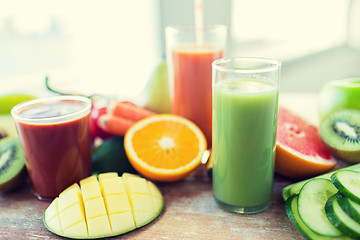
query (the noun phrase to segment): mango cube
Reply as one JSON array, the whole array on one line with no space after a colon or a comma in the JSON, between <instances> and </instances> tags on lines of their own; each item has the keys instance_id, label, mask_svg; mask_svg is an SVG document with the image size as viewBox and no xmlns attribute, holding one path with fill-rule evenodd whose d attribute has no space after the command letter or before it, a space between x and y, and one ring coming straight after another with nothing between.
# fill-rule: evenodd
<instances>
[{"instance_id":1,"label":"mango cube","mask_svg":"<svg viewBox=\"0 0 360 240\"><path fill-rule=\"evenodd\" d=\"M81 198L82 198L80 189L77 184L75 185L73 185L67 189L59 195L58 204L58 208L60 212L65 210L74 205L77 203L81 202Z\"/></svg>"},{"instance_id":2,"label":"mango cube","mask_svg":"<svg viewBox=\"0 0 360 240\"><path fill-rule=\"evenodd\" d=\"M133 193L139 193L150 194L149 189L147 185L147 180L143 178L139 178L131 177L124 180L126 190L130 195Z\"/></svg>"},{"instance_id":3,"label":"mango cube","mask_svg":"<svg viewBox=\"0 0 360 240\"><path fill-rule=\"evenodd\" d=\"M144 212L140 211L136 211L133 213L136 226L139 227L147 224L151 218L151 216L154 214L151 212Z\"/></svg>"},{"instance_id":4,"label":"mango cube","mask_svg":"<svg viewBox=\"0 0 360 240\"><path fill-rule=\"evenodd\" d=\"M103 199L104 198L100 197L98 198L92 199L85 201L85 210L86 218L89 219L105 215L107 214L106 211Z\"/></svg>"},{"instance_id":5,"label":"mango cube","mask_svg":"<svg viewBox=\"0 0 360 240\"><path fill-rule=\"evenodd\" d=\"M113 214L110 215L110 219L112 230L115 232L127 232L132 230L136 228L133 215L130 210L129 212L125 212Z\"/></svg>"},{"instance_id":6,"label":"mango cube","mask_svg":"<svg viewBox=\"0 0 360 240\"><path fill-rule=\"evenodd\" d=\"M86 222L84 221L82 221L64 230L64 235L66 235L70 237L75 237L80 238L78 237L88 236L88 232Z\"/></svg>"},{"instance_id":7,"label":"mango cube","mask_svg":"<svg viewBox=\"0 0 360 240\"><path fill-rule=\"evenodd\" d=\"M119 194L106 196L105 199L105 203L108 214L123 213L121 212L131 211L131 207L129 202L128 195L124 193L125 194Z\"/></svg>"},{"instance_id":8,"label":"mango cube","mask_svg":"<svg viewBox=\"0 0 360 240\"><path fill-rule=\"evenodd\" d=\"M107 215L103 215L95 218L89 219L87 223L88 223L88 226L89 236L97 237L101 237L111 235L112 233L112 229L111 231L109 220Z\"/></svg>"},{"instance_id":9,"label":"mango cube","mask_svg":"<svg viewBox=\"0 0 360 240\"><path fill-rule=\"evenodd\" d=\"M49 221L55 217L58 216L59 211L58 210L58 201L59 197L58 197L56 198L55 198L49 206L46 212L45 211L45 216L44 216L46 221Z\"/></svg>"},{"instance_id":10,"label":"mango cube","mask_svg":"<svg viewBox=\"0 0 360 240\"><path fill-rule=\"evenodd\" d=\"M60 213L60 218L62 229L65 230L70 227L84 220L84 216L82 207L81 207L79 202L71 207L61 212Z\"/></svg>"},{"instance_id":11,"label":"mango cube","mask_svg":"<svg viewBox=\"0 0 360 240\"><path fill-rule=\"evenodd\" d=\"M54 229L59 232L63 232L61 224L59 215L56 215L55 217L48 221L48 226L53 229Z\"/></svg>"},{"instance_id":12,"label":"mango cube","mask_svg":"<svg viewBox=\"0 0 360 240\"><path fill-rule=\"evenodd\" d=\"M99 184L96 180L94 183L94 181L92 182L87 182L83 184L81 184L81 191L83 200L86 201L91 199L98 198L102 196L99 185Z\"/></svg>"},{"instance_id":13,"label":"mango cube","mask_svg":"<svg viewBox=\"0 0 360 240\"><path fill-rule=\"evenodd\" d=\"M124 184L122 180L122 178L118 177L117 178L110 179L112 178L104 179L102 180L101 184L101 188L102 194L106 196L109 195L125 193L126 192Z\"/></svg>"},{"instance_id":14,"label":"mango cube","mask_svg":"<svg viewBox=\"0 0 360 240\"><path fill-rule=\"evenodd\" d=\"M97 182L97 180L96 176L92 175L93 176L90 176L86 178L79 181L80 185L81 186L87 184L85 183L93 182Z\"/></svg>"},{"instance_id":15,"label":"mango cube","mask_svg":"<svg viewBox=\"0 0 360 240\"><path fill-rule=\"evenodd\" d=\"M118 177L118 174L115 172L111 172L107 173L104 173L99 175L99 182L101 186L103 181L103 180L107 179L116 178Z\"/></svg>"},{"instance_id":16,"label":"mango cube","mask_svg":"<svg viewBox=\"0 0 360 240\"><path fill-rule=\"evenodd\" d=\"M152 201L151 196L143 194L134 193L129 197L131 206L134 211L148 211L152 212L154 208L153 205Z\"/></svg>"},{"instance_id":17,"label":"mango cube","mask_svg":"<svg viewBox=\"0 0 360 240\"><path fill-rule=\"evenodd\" d=\"M47 228L52 232L58 235L71 238L91 239L116 236L133 230L147 224L157 217L161 212L164 206L164 200L162 195L158 188L151 182L136 175L125 173L120 177L115 173L105 173L98 176L99 181L95 176L91 176L80 181L80 185L74 184L62 192L49 206L44 213L44 222Z\"/></svg>"}]
</instances>

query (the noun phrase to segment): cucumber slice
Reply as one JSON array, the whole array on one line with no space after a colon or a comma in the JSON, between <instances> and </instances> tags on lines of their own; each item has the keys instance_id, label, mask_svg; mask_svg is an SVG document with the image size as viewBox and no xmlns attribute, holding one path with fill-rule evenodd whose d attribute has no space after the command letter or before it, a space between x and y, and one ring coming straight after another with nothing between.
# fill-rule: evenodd
<instances>
[{"instance_id":1,"label":"cucumber slice","mask_svg":"<svg viewBox=\"0 0 360 240\"><path fill-rule=\"evenodd\" d=\"M298 211L301 218L304 223L314 232L320 235L330 237L337 237L344 235L337 228L333 226L327 217L325 210L325 204L329 197L337 193L337 190L330 180L318 178L309 181L304 185L299 194L298 201Z\"/></svg>"},{"instance_id":2,"label":"cucumber slice","mask_svg":"<svg viewBox=\"0 0 360 240\"><path fill-rule=\"evenodd\" d=\"M327 216L331 223L342 232L346 235L356 239L360 239L360 224L358 223L345 213L342 209L337 200L336 195L332 195L328 200L325 207Z\"/></svg>"},{"instance_id":3,"label":"cucumber slice","mask_svg":"<svg viewBox=\"0 0 360 240\"><path fill-rule=\"evenodd\" d=\"M285 203L286 212L290 220L295 227L306 239L313 240L334 240L335 238L331 237L322 236L314 232L309 228L304 223L301 219L298 213L298 202L297 204L298 199L298 195L294 195L287 199ZM346 236L342 236L344 237L337 238L335 240L339 240L352 239Z\"/></svg>"},{"instance_id":4,"label":"cucumber slice","mask_svg":"<svg viewBox=\"0 0 360 240\"><path fill-rule=\"evenodd\" d=\"M331 177L331 179L336 188L345 196L357 203L360 204L360 173L355 171L349 170L342 170L334 173Z\"/></svg>"},{"instance_id":5,"label":"cucumber slice","mask_svg":"<svg viewBox=\"0 0 360 240\"><path fill-rule=\"evenodd\" d=\"M357 203L346 197L339 192L336 195L337 200L339 204L346 214L347 214L357 222L360 223L360 204Z\"/></svg>"},{"instance_id":6,"label":"cucumber slice","mask_svg":"<svg viewBox=\"0 0 360 240\"><path fill-rule=\"evenodd\" d=\"M287 186L282 189L282 196L284 200L285 200L291 196L299 194L300 191L304 184L309 181L313 179L318 178L330 179L331 175L337 171L340 171L338 170L334 170L336 171L329 172L312 178L308 179L295 183L291 184ZM353 170L359 172L360 172L360 163L352 165L350 165L341 169L346 169Z\"/></svg>"}]
</instances>

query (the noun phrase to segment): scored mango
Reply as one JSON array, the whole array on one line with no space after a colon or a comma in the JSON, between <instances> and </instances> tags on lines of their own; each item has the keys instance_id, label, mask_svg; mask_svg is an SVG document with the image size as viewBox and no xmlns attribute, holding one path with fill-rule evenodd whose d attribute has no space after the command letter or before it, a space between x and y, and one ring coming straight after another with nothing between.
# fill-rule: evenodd
<instances>
[{"instance_id":1,"label":"scored mango","mask_svg":"<svg viewBox=\"0 0 360 240\"><path fill-rule=\"evenodd\" d=\"M49 231L64 237L80 239L91 239L115 236L126 233L149 223L157 217L162 212L164 205L164 199L159 189L151 182L134 174L125 173L120 177L114 172L100 174L97 179L94 175L80 181L80 186L76 183L66 189L56 198L52 202L44 212L44 222Z\"/></svg>"}]
</instances>

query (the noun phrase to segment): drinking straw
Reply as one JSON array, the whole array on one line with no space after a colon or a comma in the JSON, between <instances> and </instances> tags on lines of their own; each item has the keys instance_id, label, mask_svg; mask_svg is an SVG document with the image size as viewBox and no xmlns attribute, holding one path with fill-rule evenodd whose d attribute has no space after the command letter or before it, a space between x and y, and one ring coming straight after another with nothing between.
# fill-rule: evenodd
<instances>
[{"instance_id":1,"label":"drinking straw","mask_svg":"<svg viewBox=\"0 0 360 240\"><path fill-rule=\"evenodd\" d=\"M204 40L203 31L203 0L195 0L194 5L194 10L196 35L195 37L196 39L196 44L198 45L202 45Z\"/></svg>"}]
</instances>

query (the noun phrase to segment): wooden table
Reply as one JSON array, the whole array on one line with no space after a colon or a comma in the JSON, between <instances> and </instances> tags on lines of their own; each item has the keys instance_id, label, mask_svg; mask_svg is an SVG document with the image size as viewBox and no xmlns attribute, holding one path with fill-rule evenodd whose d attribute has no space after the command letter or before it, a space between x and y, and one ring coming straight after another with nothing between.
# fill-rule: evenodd
<instances>
[{"instance_id":1,"label":"wooden table","mask_svg":"<svg viewBox=\"0 0 360 240\"><path fill-rule=\"evenodd\" d=\"M204 166L200 166L197 170L184 180L174 183L156 183L164 195L166 206L161 215L153 222L142 228L124 235L112 239L241 239L304 239L291 224L286 214L284 203L281 196L282 188L295 181L276 175L275 176L274 192L271 206L263 212L250 215L242 215L228 212L223 210L215 203L212 193L212 184L206 173ZM44 211L50 203L37 200L33 195L28 183L16 191L8 193L0 193L0 239L63 239L48 231L45 227L42 219ZM312 121L316 121L317 117L313 115L316 110L316 95L303 96L294 94L282 94L279 101L286 106L290 106Z\"/></svg>"},{"instance_id":2,"label":"wooden table","mask_svg":"<svg viewBox=\"0 0 360 240\"><path fill-rule=\"evenodd\" d=\"M155 221L144 227L114 239L239 239L302 239L301 235L297 232L288 219L285 210L284 203L281 197L281 189L294 181L279 176L275 176L274 194L271 206L263 212L251 215L243 215L227 212L218 207L213 198L211 181L207 176L204 166L200 166L194 173L182 181L174 183L156 183L164 195L166 205L164 211ZM48 231L45 227L42 219L44 210L48 207L49 203L40 201L33 196L29 184L25 184L22 188L16 191L0 195L0 239L63 239Z\"/></svg>"}]
</instances>

